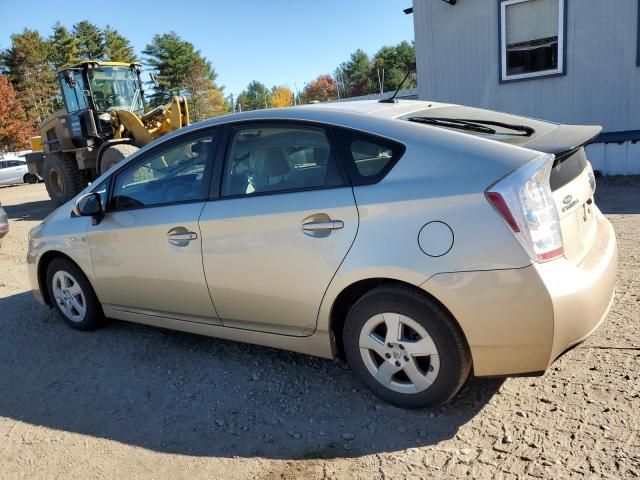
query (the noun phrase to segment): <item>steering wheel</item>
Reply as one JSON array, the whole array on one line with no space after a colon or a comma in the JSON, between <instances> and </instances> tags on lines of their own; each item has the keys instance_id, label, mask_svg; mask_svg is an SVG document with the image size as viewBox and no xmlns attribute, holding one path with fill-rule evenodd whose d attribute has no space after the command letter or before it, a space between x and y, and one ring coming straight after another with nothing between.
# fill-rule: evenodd
<instances>
[{"instance_id":1,"label":"steering wheel","mask_svg":"<svg viewBox=\"0 0 640 480\"><path fill-rule=\"evenodd\" d=\"M117 94L113 93L115 94L110 94L105 96L106 101L108 102L110 106L119 106L121 102L119 100L121 96L120 94Z\"/></svg>"}]
</instances>

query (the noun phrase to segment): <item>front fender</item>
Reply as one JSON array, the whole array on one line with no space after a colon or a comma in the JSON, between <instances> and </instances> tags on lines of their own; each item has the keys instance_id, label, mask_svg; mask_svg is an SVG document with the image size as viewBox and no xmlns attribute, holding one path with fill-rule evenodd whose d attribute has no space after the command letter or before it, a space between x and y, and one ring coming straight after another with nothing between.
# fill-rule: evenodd
<instances>
[{"instance_id":1,"label":"front fender","mask_svg":"<svg viewBox=\"0 0 640 480\"><path fill-rule=\"evenodd\" d=\"M61 254L69 258L83 271L99 298L100 296L96 283L91 258L91 254L86 231L92 220L88 217L71 217L67 209L63 206L44 222L30 231L27 256L27 266L31 287L37 299L43 301L42 297L44 285L41 285L40 269L43 260L54 254ZM74 223L71 229L68 222ZM61 233L73 230L73 233ZM66 219L64 213L70 216Z\"/></svg>"}]
</instances>

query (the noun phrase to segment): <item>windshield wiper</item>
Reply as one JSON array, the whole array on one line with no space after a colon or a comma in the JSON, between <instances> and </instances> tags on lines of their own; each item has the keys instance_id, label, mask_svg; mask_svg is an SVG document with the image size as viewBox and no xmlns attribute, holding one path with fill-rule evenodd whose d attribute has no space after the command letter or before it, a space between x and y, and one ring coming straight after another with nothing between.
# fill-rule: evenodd
<instances>
[{"instance_id":1,"label":"windshield wiper","mask_svg":"<svg viewBox=\"0 0 640 480\"><path fill-rule=\"evenodd\" d=\"M512 124L488 120L475 120L452 118L426 117L410 117L406 120L418 123L476 132L493 135L499 133L496 129L488 127L487 125L493 126L508 130L514 131L519 133L500 132L500 134L522 136L530 136L534 134L535 130L529 126Z\"/></svg>"}]
</instances>

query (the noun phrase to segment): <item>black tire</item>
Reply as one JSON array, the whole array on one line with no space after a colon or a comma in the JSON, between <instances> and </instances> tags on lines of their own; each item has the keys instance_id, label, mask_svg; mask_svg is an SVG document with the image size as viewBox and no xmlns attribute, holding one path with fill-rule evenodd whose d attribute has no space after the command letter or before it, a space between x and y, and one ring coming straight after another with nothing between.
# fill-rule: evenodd
<instances>
[{"instance_id":1,"label":"black tire","mask_svg":"<svg viewBox=\"0 0 640 480\"><path fill-rule=\"evenodd\" d=\"M69 154L55 153L46 154L43 166L43 170L45 185L48 193L53 202L57 205L62 205L78 194L86 185L86 176L79 170L74 156Z\"/></svg>"},{"instance_id":2,"label":"black tire","mask_svg":"<svg viewBox=\"0 0 640 480\"><path fill-rule=\"evenodd\" d=\"M93 330L103 325L105 320L101 305L99 302L91 285L84 274L76 265L64 258L56 258L47 266L46 277L47 287L52 306L66 323L74 329L86 331ZM86 310L82 318L72 318L64 311L56 297L54 290L54 280L57 273L66 274L70 276L78 285L82 293L83 304Z\"/></svg>"},{"instance_id":3,"label":"black tire","mask_svg":"<svg viewBox=\"0 0 640 480\"><path fill-rule=\"evenodd\" d=\"M26 184L33 184L38 183L38 179L39 180L37 176L30 173L26 173L23 178L23 182Z\"/></svg>"},{"instance_id":4,"label":"black tire","mask_svg":"<svg viewBox=\"0 0 640 480\"><path fill-rule=\"evenodd\" d=\"M117 144L109 147L102 153L100 161L100 174L101 174L108 170L123 160L137 151L138 147L128 144Z\"/></svg>"},{"instance_id":5,"label":"black tire","mask_svg":"<svg viewBox=\"0 0 640 480\"><path fill-rule=\"evenodd\" d=\"M402 286L381 286L366 293L353 305L348 314L343 331L344 348L347 360L351 368L362 381L378 396L395 405L404 408L435 407L448 401L455 396L468 378L471 368L471 356L465 339L457 324L442 307L421 293ZM385 312L389 312L403 315L414 321L426 331L437 348L438 356L438 369L430 386L417 393L407 393L395 391L379 382L369 370L360 351L360 335L363 328L368 321L377 315ZM373 361L381 360L380 367L386 362L395 362L391 355L388 360L371 353ZM395 380L395 375L405 375L403 370L390 377L397 382L403 379ZM402 350L389 350L385 355L398 352ZM431 357L421 357L424 361L431 362ZM430 363L426 368L431 371L432 367ZM405 349L399 343L398 348ZM381 348L388 349L386 344Z\"/></svg>"}]
</instances>

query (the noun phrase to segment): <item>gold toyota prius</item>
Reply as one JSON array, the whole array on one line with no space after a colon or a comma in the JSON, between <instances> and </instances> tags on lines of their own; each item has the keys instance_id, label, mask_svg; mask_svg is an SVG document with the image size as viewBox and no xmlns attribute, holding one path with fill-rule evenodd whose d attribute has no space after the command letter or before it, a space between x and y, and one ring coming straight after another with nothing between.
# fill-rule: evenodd
<instances>
[{"instance_id":1,"label":"gold toyota prius","mask_svg":"<svg viewBox=\"0 0 640 480\"><path fill-rule=\"evenodd\" d=\"M35 298L52 307L73 328L91 331L110 318L297 351L322 357L344 356L355 374L378 396L401 407L435 406L453 398L469 376L539 375L561 354L593 333L608 313L614 296L618 249L613 228L594 203L595 177L583 147L600 133L601 127L561 125L480 109L421 101L361 101L246 112L201 122L155 141L96 178L82 193L50 215L29 234L28 267Z\"/></svg>"}]
</instances>

